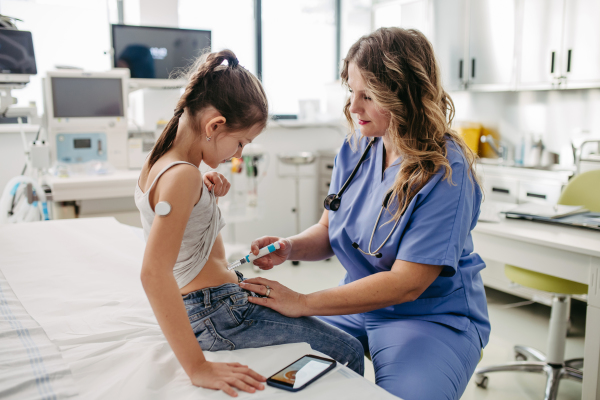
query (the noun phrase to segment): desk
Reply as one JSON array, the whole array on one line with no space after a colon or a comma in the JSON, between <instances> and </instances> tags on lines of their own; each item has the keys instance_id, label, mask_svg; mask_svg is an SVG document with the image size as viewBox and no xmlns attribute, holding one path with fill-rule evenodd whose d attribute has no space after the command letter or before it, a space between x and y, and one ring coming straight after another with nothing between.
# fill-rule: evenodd
<instances>
[{"instance_id":1,"label":"desk","mask_svg":"<svg viewBox=\"0 0 600 400\"><path fill-rule=\"evenodd\" d=\"M583 400L600 399L600 233L575 228L556 226L528 221L503 219L500 223L479 222L472 234L476 251L483 258L586 284L589 286L587 308L584 357L585 367L582 396Z\"/></svg>"},{"instance_id":2,"label":"desk","mask_svg":"<svg viewBox=\"0 0 600 400\"><path fill-rule=\"evenodd\" d=\"M62 178L49 175L44 177L45 181L51 188L53 197L53 201L67 201L82 200L132 197L140 174L140 170L119 170L111 174L103 175L85 175Z\"/></svg>"}]
</instances>

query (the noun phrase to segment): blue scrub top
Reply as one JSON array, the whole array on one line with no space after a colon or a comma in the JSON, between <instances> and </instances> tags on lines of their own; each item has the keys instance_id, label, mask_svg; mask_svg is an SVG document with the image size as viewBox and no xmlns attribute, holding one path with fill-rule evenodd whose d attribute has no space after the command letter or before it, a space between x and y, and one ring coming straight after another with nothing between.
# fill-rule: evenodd
<instances>
[{"instance_id":1,"label":"blue scrub top","mask_svg":"<svg viewBox=\"0 0 600 400\"><path fill-rule=\"evenodd\" d=\"M416 319L440 323L465 332L472 320L478 332L483 347L489 340L490 327L483 283L479 272L486 266L474 249L471 233L477 222L482 198L481 190L469 177L468 163L459 147L450 138L446 142L448 159L452 169L452 184L443 178L444 171L438 171L411 201L391 237L381 250L382 258L365 255L351 245L356 241L362 250L367 251L373 228L379 214L384 196L392 187L399 169L399 160L383 172L383 139L377 138L368 155L342 197L339 211L329 211L329 239L334 252L348 273L341 284L346 284L378 272L390 270L396 259L417 263L444 266L442 272L417 300L372 311L382 317ZM355 167L367 144L368 139L364 138L359 142L358 151L353 151L346 140L336 158L329 193L337 193ZM390 214L384 210L373 240L372 251L378 248L388 235L394 224Z\"/></svg>"}]
</instances>

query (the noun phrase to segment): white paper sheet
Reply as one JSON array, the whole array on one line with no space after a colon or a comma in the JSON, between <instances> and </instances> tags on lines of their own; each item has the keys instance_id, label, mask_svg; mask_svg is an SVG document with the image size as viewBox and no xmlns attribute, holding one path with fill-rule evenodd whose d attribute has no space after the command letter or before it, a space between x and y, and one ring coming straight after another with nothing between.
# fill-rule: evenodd
<instances>
[{"instance_id":1,"label":"white paper sheet","mask_svg":"<svg viewBox=\"0 0 600 400\"><path fill-rule=\"evenodd\" d=\"M50 341L41 327L29 316L16 297L2 273L0 271L0 398L5 400L14 399L63 399L75 397L78 392L69 367L62 357L59 348Z\"/></svg>"},{"instance_id":2,"label":"white paper sheet","mask_svg":"<svg viewBox=\"0 0 600 400\"><path fill-rule=\"evenodd\" d=\"M129 228L121 225L112 218L99 218L42 222L0 227L0 268L25 310L43 329L48 338L59 348L63 359L69 367L81 399L197 399L230 398L223 393L194 387L179 364L160 330L141 285L139 277L144 245ZM261 399L293 397L297 399L367 398L396 398L345 367L339 367L301 392L294 394L270 387L253 395L240 392L240 398ZM248 365L263 375L270 375L306 354L317 354L305 343L228 352L204 353L210 361L237 361Z\"/></svg>"}]
</instances>

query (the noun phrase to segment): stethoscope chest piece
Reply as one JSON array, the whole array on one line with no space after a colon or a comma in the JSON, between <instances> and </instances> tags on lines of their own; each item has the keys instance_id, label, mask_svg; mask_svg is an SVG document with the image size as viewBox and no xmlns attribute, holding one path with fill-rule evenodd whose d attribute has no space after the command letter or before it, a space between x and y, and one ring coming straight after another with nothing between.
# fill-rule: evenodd
<instances>
[{"instance_id":1,"label":"stethoscope chest piece","mask_svg":"<svg viewBox=\"0 0 600 400\"><path fill-rule=\"evenodd\" d=\"M333 211L337 211L339 208L341 204L341 200L338 196L337 194L330 194L325 198L324 203L324 208L327 210Z\"/></svg>"},{"instance_id":2,"label":"stethoscope chest piece","mask_svg":"<svg viewBox=\"0 0 600 400\"><path fill-rule=\"evenodd\" d=\"M160 216L166 216L170 213L172 208L169 202L165 201L160 201L162 202L157 203L155 207L155 213Z\"/></svg>"}]
</instances>

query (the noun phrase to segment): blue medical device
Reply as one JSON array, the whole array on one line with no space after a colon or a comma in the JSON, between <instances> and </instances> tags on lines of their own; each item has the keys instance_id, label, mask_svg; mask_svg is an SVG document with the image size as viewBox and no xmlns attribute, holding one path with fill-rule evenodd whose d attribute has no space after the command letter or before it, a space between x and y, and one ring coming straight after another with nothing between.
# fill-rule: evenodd
<instances>
[{"instance_id":1,"label":"blue medical device","mask_svg":"<svg viewBox=\"0 0 600 400\"><path fill-rule=\"evenodd\" d=\"M91 161L107 161L107 138L106 133L59 133L56 137L56 157L58 162L69 163L85 163Z\"/></svg>"}]
</instances>

